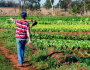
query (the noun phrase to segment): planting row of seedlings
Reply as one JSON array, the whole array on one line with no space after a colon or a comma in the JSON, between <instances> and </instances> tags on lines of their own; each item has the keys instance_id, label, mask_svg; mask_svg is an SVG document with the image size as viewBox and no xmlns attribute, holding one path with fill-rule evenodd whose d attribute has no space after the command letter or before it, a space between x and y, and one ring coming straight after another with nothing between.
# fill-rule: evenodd
<instances>
[{"instance_id":1,"label":"planting row of seedlings","mask_svg":"<svg viewBox=\"0 0 90 70\"><path fill-rule=\"evenodd\" d=\"M82 41L84 40L77 41L79 40L70 40L56 39L52 40L44 39L33 39L32 37L32 41L35 46L43 48L46 47L50 47L54 46L58 48L68 48L69 47L71 49L75 49L73 48L77 49L81 49L86 50L84 49L89 50L90 50L90 43L89 45L90 41L86 40Z\"/></svg>"},{"instance_id":2,"label":"planting row of seedlings","mask_svg":"<svg viewBox=\"0 0 90 70\"><path fill-rule=\"evenodd\" d=\"M36 20L38 22L38 24L60 24L60 25L66 25L67 23L68 25L77 25L77 24L84 24L85 25L85 24L90 24L89 20L90 20L90 18L84 18L83 16L81 19L79 19L79 21L76 21L78 19L78 17L72 18L69 17L69 18L65 18L65 17L64 18L52 18L52 17L27 17L27 20ZM12 18L11 17L0 17L0 22L2 22L2 24L12 23L12 21L6 21L6 19ZM14 19L21 19L21 17L13 17ZM79 18L80 18L80 17ZM30 22L29 22L30 23Z\"/></svg>"},{"instance_id":3,"label":"planting row of seedlings","mask_svg":"<svg viewBox=\"0 0 90 70\"><path fill-rule=\"evenodd\" d=\"M89 29L90 25L55 25L57 24L49 25L39 24L35 26L30 30L33 31L49 31L53 32L51 31L56 32L65 31L63 32L71 31L69 32L73 31L76 31L81 32L90 31L90 27Z\"/></svg>"},{"instance_id":4,"label":"planting row of seedlings","mask_svg":"<svg viewBox=\"0 0 90 70\"><path fill-rule=\"evenodd\" d=\"M36 17L33 16L29 17L31 16L27 17L27 19L37 19L39 21L43 20L44 21L55 21L53 20L57 21L56 20L69 21L81 21L79 20L86 21L90 21L90 18L88 17L44 17L34 16ZM0 17L0 18L5 20L7 18L12 18L9 16L4 16ZM16 16L12 17L16 19L18 18L19 19L22 17L18 16L14 17Z\"/></svg>"},{"instance_id":5,"label":"planting row of seedlings","mask_svg":"<svg viewBox=\"0 0 90 70\"><path fill-rule=\"evenodd\" d=\"M83 25L90 24L90 21L81 21L83 20L79 21L66 21L59 20L55 21L38 21L38 24L55 24L68 25L78 25L82 24Z\"/></svg>"},{"instance_id":6,"label":"planting row of seedlings","mask_svg":"<svg viewBox=\"0 0 90 70\"><path fill-rule=\"evenodd\" d=\"M75 36L69 35L71 36L63 35L56 34L44 33L39 33L39 34L31 32L31 34L30 32L31 37L42 39L52 39L50 40L55 39L59 39L72 40L90 40L90 35L86 35L84 37L82 33L80 36Z\"/></svg>"},{"instance_id":7,"label":"planting row of seedlings","mask_svg":"<svg viewBox=\"0 0 90 70\"><path fill-rule=\"evenodd\" d=\"M90 25L90 22L88 21L64 21L60 20L54 21L45 21L41 20L43 21L39 21L35 20L39 23L37 24L54 24L67 25ZM12 25L12 21L10 21L2 20L4 21L3 24L6 24L11 23ZM0 20L1 22L3 21L1 20ZM29 18L28 20L30 20ZM30 21L29 23L31 23ZM33 19L32 18L32 20L33 20Z\"/></svg>"},{"instance_id":8,"label":"planting row of seedlings","mask_svg":"<svg viewBox=\"0 0 90 70\"><path fill-rule=\"evenodd\" d=\"M53 32L51 31L56 32L65 31L63 32L71 31L69 32L73 31L76 32L74 31L81 32L90 31L90 25L59 25L55 24L51 25L47 24L49 25L41 24L37 24L37 25L31 28L30 30L33 31L49 31ZM10 24L4 23L6 24L2 23L1 22L0 27L9 28L15 29L16 27L14 23Z\"/></svg>"}]
</instances>

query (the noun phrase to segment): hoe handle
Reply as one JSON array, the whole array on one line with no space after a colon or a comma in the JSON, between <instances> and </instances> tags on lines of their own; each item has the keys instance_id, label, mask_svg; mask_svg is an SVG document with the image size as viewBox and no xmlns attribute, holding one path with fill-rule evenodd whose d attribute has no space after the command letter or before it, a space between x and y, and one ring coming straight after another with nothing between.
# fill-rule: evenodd
<instances>
[{"instance_id":1,"label":"hoe handle","mask_svg":"<svg viewBox=\"0 0 90 70\"><path fill-rule=\"evenodd\" d=\"M35 20L26 20L24 21L36 22ZM10 19L5 19L8 20L12 20ZM20 20L19 18L18 20ZM21 21L22 21L22 20L21 19Z\"/></svg>"}]
</instances>

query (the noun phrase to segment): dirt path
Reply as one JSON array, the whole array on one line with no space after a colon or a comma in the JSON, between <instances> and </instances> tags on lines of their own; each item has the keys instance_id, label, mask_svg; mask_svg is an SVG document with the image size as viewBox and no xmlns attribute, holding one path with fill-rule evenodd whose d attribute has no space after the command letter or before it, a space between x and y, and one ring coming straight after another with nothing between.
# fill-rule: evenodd
<instances>
[{"instance_id":1,"label":"dirt path","mask_svg":"<svg viewBox=\"0 0 90 70\"><path fill-rule=\"evenodd\" d=\"M11 63L14 68L16 68L16 70L36 70L35 67L36 66L32 66L31 64L28 64L24 62L23 67L21 67L18 65L18 61L17 54L13 53L12 53L7 49L3 46L1 47L0 48L0 53L2 53L7 59L8 57L8 59Z\"/></svg>"}]
</instances>

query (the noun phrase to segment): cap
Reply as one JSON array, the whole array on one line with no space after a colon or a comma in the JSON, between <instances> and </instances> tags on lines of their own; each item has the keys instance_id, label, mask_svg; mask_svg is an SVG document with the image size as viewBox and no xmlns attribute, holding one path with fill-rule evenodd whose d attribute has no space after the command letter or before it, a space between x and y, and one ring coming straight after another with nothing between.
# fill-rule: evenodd
<instances>
[{"instance_id":1,"label":"cap","mask_svg":"<svg viewBox=\"0 0 90 70\"><path fill-rule=\"evenodd\" d=\"M27 16L27 13L26 12L22 12L21 15L22 16Z\"/></svg>"}]
</instances>

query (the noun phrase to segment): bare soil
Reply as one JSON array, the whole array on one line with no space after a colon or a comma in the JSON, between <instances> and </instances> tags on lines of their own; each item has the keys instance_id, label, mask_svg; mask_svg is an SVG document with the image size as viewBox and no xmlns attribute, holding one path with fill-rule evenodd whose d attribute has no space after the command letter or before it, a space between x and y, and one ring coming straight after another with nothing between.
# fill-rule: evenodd
<instances>
[{"instance_id":1,"label":"bare soil","mask_svg":"<svg viewBox=\"0 0 90 70\"><path fill-rule=\"evenodd\" d=\"M9 58L7 59L11 62L12 66L18 70L36 70L34 65L33 67L32 64L25 63L28 61L24 61L23 67L19 66L18 62L18 58L16 53L12 53L11 55L11 52L3 46L1 47L0 48L0 53L1 53L7 58Z\"/></svg>"},{"instance_id":2,"label":"bare soil","mask_svg":"<svg viewBox=\"0 0 90 70\"><path fill-rule=\"evenodd\" d=\"M58 59L62 57L63 57L65 56L61 53L57 51L56 52L52 51L51 51L46 54L49 56L53 56L54 58L58 58Z\"/></svg>"}]
</instances>

